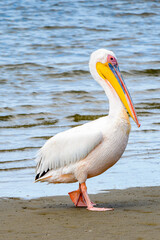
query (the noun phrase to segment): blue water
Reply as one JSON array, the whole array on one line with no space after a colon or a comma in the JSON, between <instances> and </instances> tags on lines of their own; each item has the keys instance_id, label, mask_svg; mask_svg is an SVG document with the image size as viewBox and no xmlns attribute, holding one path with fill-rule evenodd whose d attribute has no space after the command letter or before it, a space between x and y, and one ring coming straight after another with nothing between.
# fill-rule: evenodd
<instances>
[{"instance_id":1,"label":"blue water","mask_svg":"<svg viewBox=\"0 0 160 240\"><path fill-rule=\"evenodd\" d=\"M34 183L35 165L34 159L37 151L45 142L49 138L59 132L99 117L108 113L108 101L102 89L92 78L89 72L88 62L91 52L99 48L106 48L116 53L121 71L136 107L141 125L139 130L131 119L132 130L127 148L123 156L116 165L100 176L88 180L87 184L89 193L96 193L106 189L120 189L139 186L155 186L160 185L160 96L160 30L159 26L160 20L160 1L154 1L87 1L41 1L11 1L7 0L0 3L0 102L0 197L14 197L31 198L43 196L62 195L77 188L77 184L48 185L44 183Z\"/></svg>"}]
</instances>

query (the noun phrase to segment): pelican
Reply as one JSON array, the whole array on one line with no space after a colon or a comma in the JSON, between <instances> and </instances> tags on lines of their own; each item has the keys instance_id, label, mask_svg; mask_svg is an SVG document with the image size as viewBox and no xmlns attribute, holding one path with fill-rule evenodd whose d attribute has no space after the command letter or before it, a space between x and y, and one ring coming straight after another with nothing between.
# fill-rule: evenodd
<instances>
[{"instance_id":1,"label":"pelican","mask_svg":"<svg viewBox=\"0 0 160 240\"><path fill-rule=\"evenodd\" d=\"M102 173L114 165L121 157L126 147L128 140L131 127L128 114L127 115L126 109L139 128L140 126L134 106L131 97L121 74L115 54L111 51L104 49L100 49L93 52L90 57L89 66L92 77L102 86L109 100L109 115L98 119L59 133L49 139L39 151L36 160L37 161L35 181L54 183L68 183L79 182L79 186L78 190L68 193L75 206L79 207L86 206L88 210L95 211L103 211L112 210L112 208L98 208L90 199L87 193L86 180L89 178L94 177Z\"/></svg>"}]
</instances>

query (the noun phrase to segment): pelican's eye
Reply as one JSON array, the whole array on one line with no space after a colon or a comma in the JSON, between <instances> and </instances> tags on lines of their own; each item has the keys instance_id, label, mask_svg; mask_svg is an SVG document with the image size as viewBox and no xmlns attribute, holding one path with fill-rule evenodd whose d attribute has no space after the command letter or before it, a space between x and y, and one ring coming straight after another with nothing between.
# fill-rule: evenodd
<instances>
[{"instance_id":1,"label":"pelican's eye","mask_svg":"<svg viewBox=\"0 0 160 240\"><path fill-rule=\"evenodd\" d=\"M113 65L114 67L114 65L118 66L118 63L115 57L111 55L108 55L107 60L107 62Z\"/></svg>"}]
</instances>

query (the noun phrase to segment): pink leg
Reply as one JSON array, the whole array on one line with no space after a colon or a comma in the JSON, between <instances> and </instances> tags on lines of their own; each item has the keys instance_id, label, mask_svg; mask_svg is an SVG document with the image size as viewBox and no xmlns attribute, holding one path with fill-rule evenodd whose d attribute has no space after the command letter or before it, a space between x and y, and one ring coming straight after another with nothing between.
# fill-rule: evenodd
<instances>
[{"instance_id":1,"label":"pink leg","mask_svg":"<svg viewBox=\"0 0 160 240\"><path fill-rule=\"evenodd\" d=\"M85 202L82 197L82 195L79 189L77 190L76 190L72 192L70 192L68 193L72 201L77 208L77 206L80 207L87 206Z\"/></svg>"},{"instance_id":2,"label":"pink leg","mask_svg":"<svg viewBox=\"0 0 160 240\"><path fill-rule=\"evenodd\" d=\"M72 201L76 207L87 207L87 205L82 192L81 189L81 184L79 184L79 189L68 193ZM94 205L97 205L93 203L91 203Z\"/></svg>"},{"instance_id":3,"label":"pink leg","mask_svg":"<svg viewBox=\"0 0 160 240\"><path fill-rule=\"evenodd\" d=\"M92 202L91 202L87 193L87 188L85 183L82 183L81 186L81 190L84 198L87 205L87 209L93 211L106 211L113 210L113 208L98 208L93 206Z\"/></svg>"}]
</instances>

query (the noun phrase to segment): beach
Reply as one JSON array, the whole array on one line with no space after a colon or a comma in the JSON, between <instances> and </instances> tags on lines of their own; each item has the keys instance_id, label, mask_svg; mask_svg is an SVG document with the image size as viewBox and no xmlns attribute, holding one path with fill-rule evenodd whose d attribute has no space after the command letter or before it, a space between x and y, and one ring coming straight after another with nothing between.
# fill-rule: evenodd
<instances>
[{"instance_id":1,"label":"beach","mask_svg":"<svg viewBox=\"0 0 160 240\"><path fill-rule=\"evenodd\" d=\"M0 239L6 240L45 239L45 240L52 239L63 239L67 240L72 239L91 239L102 240L100 239L118 240L122 239L131 240L149 240L153 239L156 240L160 239L160 187L145 187L143 188L131 188L124 190L113 190L98 194L90 195L91 199L96 203L98 207L113 207L115 211L99 212L95 212L89 211L84 208L75 208L68 196L62 196L44 197L36 199L27 200L16 198L0 198L0 220L1 224Z\"/></svg>"}]
</instances>

